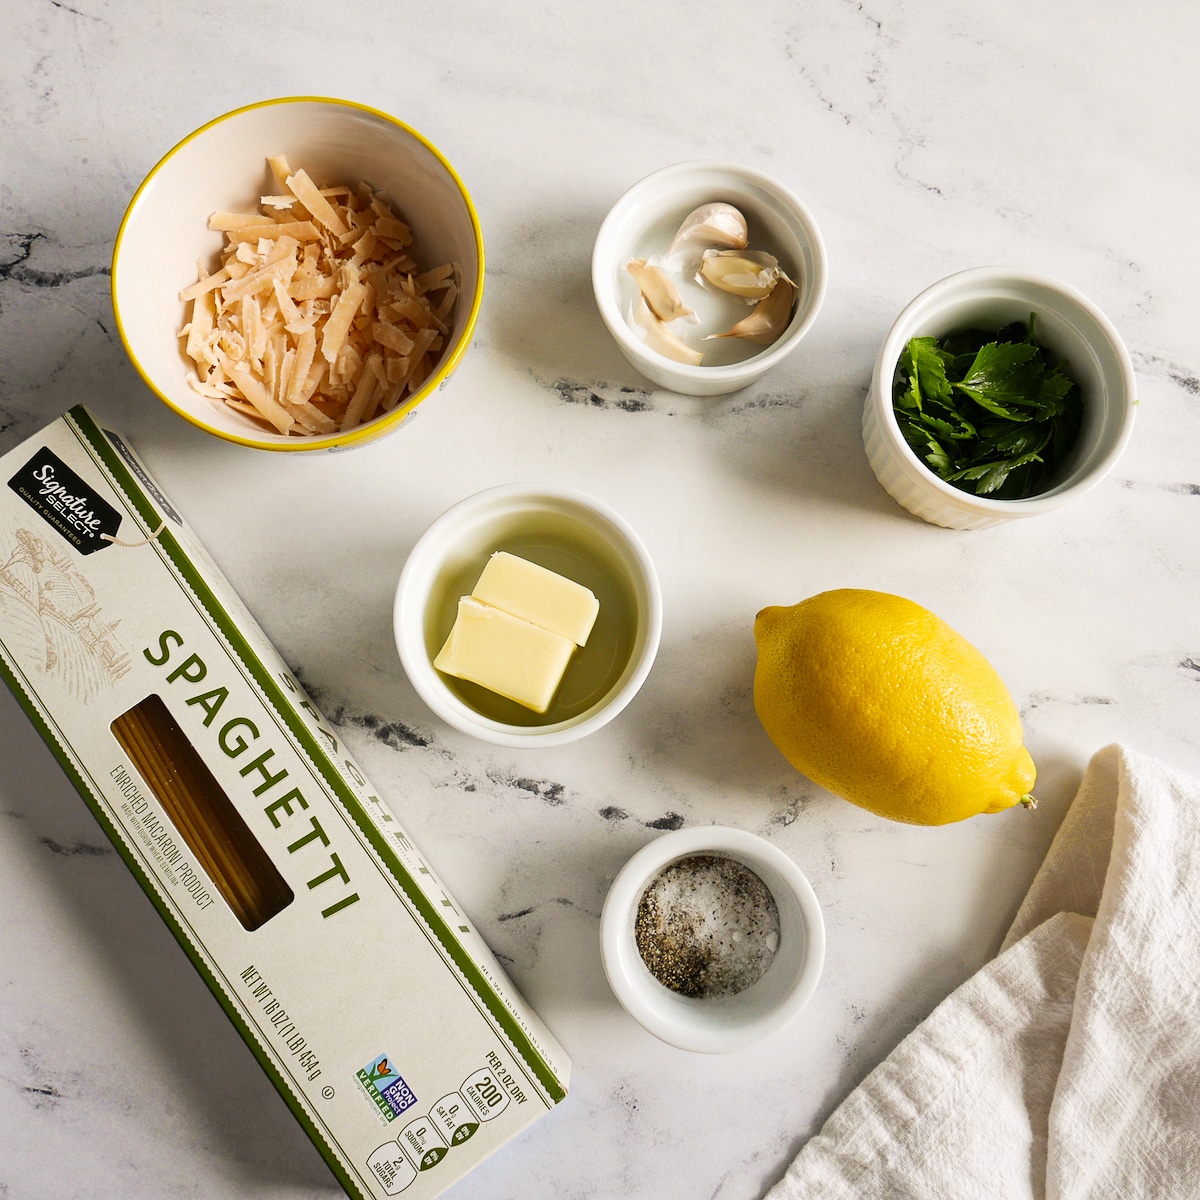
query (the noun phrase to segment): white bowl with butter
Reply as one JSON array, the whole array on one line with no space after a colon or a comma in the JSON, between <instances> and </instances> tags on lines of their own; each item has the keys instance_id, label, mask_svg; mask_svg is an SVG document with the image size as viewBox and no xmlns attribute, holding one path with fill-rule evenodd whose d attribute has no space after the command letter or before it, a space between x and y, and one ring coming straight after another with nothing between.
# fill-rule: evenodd
<instances>
[{"instance_id":1,"label":"white bowl with butter","mask_svg":"<svg viewBox=\"0 0 1200 1200\"><path fill-rule=\"evenodd\" d=\"M394 630L401 661L415 689L431 710L454 728L493 743L512 747L560 745L583 737L611 721L633 698L649 673L661 637L662 597L655 569L638 536L614 510L578 491L546 485L512 484L475 494L452 507L429 527L413 549L402 572L394 606ZM568 653L562 677L544 713L465 678L434 667L435 659L457 670L488 638L525 638L539 660L530 667L537 673L558 668L551 639L539 639L527 618L538 620L537 607L513 613L520 605L511 587L522 578L519 567L484 591L484 604L477 593L482 575L498 551L586 588L599 603L590 631L572 633L568 641L586 640ZM476 677L501 677L507 665L494 660L476 664ZM501 658L517 652L511 641ZM454 662L457 635L460 663ZM561 603L561 595L544 602Z\"/></svg>"}]
</instances>

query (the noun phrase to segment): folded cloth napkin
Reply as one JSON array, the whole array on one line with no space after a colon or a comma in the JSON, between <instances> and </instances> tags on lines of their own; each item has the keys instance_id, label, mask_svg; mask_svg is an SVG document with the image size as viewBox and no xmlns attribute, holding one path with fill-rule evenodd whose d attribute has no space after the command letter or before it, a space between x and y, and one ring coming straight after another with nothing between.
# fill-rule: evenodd
<instances>
[{"instance_id":1,"label":"folded cloth napkin","mask_svg":"<svg viewBox=\"0 0 1200 1200\"><path fill-rule=\"evenodd\" d=\"M1200 782L1118 745L1097 752L998 957L953 993L862 1082L800 1153L766 1200L955 1200L1041 1198L1052 1200L1169 1200L1200 1197Z\"/></svg>"}]
</instances>

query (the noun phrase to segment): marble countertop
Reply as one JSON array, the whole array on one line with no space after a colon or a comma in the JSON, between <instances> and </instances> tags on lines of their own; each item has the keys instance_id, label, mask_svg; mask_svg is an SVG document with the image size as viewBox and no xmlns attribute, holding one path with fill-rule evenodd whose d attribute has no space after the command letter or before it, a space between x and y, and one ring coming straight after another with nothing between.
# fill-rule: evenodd
<instances>
[{"instance_id":1,"label":"marble countertop","mask_svg":"<svg viewBox=\"0 0 1200 1200\"><path fill-rule=\"evenodd\" d=\"M578 5L364 4L333 20L326 5L172 4L159 0L6 0L0 163L0 452L82 400L128 435L575 1062L568 1101L450 1191L453 1197L758 1198L855 1084L952 989L994 954L1094 750L1115 740L1200 771L1200 461L1199 242L1200 114L1193 62L1200 10L1179 0L1128 5L1018 0L1000 7L896 0ZM475 342L449 386L397 435L349 455L269 457L219 442L168 413L133 373L113 324L106 266L121 213L145 171L177 140L218 113L269 95L340 93L399 115L442 147L475 195L489 252L487 295ZM0 698L0 1187L5 1200L336 1196L338 1187L6 691ZM492 748L453 732L425 709L402 673L389 629L392 593L407 552L432 518L468 493L511 480L570 483L612 505L637 528L661 572L666 612L661 652L643 692L611 725L582 743L540 752ZM1108 313L1134 356L1141 405L1133 441L1111 477L1078 503L1049 516L977 533L943 531L908 516L875 483L858 431L871 361L893 317L918 290L956 270L989 262L1027 266L1070 281ZM752 712L753 614L840 585L899 592L932 608L986 652L1016 695L1039 772L1040 806L934 830L890 825L811 786L775 752ZM658 166L693 158L737 159L770 172L803 197L825 234L831 268L826 305L800 351L756 386L724 399L699 400L654 390L621 359L593 307L590 246L605 211L626 187ZM731 1056L701 1057L661 1045L620 1010L604 981L596 939L600 904L619 865L661 830L718 821L764 834L802 866L825 908L829 947L824 980L804 1017L767 1043Z\"/></svg>"}]
</instances>

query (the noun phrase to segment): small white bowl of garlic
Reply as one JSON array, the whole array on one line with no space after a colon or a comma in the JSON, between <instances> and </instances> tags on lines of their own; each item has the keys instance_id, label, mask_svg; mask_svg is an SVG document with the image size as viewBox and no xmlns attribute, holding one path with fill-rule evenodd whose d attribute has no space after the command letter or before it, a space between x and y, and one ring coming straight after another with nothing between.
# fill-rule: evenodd
<instances>
[{"instance_id":1,"label":"small white bowl of garlic","mask_svg":"<svg viewBox=\"0 0 1200 1200\"><path fill-rule=\"evenodd\" d=\"M815 319L824 298L827 262L822 238L808 210L790 190L760 171L734 164L700 161L666 167L640 180L617 201L602 224L593 250L592 282L599 311L622 353L639 372L665 389L698 396L727 394L751 384L794 350Z\"/></svg>"}]
</instances>

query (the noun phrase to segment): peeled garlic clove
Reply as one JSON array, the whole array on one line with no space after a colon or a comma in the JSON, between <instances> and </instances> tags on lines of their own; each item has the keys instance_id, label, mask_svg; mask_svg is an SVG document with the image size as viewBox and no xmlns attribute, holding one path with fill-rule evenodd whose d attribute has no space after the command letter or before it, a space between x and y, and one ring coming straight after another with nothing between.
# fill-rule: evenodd
<instances>
[{"instance_id":1,"label":"peeled garlic clove","mask_svg":"<svg viewBox=\"0 0 1200 1200\"><path fill-rule=\"evenodd\" d=\"M781 277L768 296L759 302L751 313L723 334L710 335L705 340L725 338L738 338L765 345L772 344L783 333L790 321L797 289L788 279Z\"/></svg>"},{"instance_id":2,"label":"peeled garlic clove","mask_svg":"<svg viewBox=\"0 0 1200 1200\"><path fill-rule=\"evenodd\" d=\"M644 299L654 315L664 322L686 317L696 319L696 313L684 303L676 285L659 267L648 263L643 259L633 258L626 264L626 268L637 283Z\"/></svg>"},{"instance_id":3,"label":"peeled garlic clove","mask_svg":"<svg viewBox=\"0 0 1200 1200\"><path fill-rule=\"evenodd\" d=\"M703 353L690 347L670 331L667 327L651 310L644 297L640 295L633 311L634 320L644 334L644 342L649 348L670 359L691 365L699 365L703 357Z\"/></svg>"},{"instance_id":4,"label":"peeled garlic clove","mask_svg":"<svg viewBox=\"0 0 1200 1200\"><path fill-rule=\"evenodd\" d=\"M732 205L722 202L714 202L697 207L682 222L668 249L668 256L696 252L705 248L720 248L743 249L748 245L748 232L746 220L742 213Z\"/></svg>"},{"instance_id":5,"label":"peeled garlic clove","mask_svg":"<svg viewBox=\"0 0 1200 1200\"><path fill-rule=\"evenodd\" d=\"M782 275L777 262L770 254L752 252L707 250L702 257L698 281L708 283L719 290L749 299L760 300L769 295Z\"/></svg>"}]
</instances>

